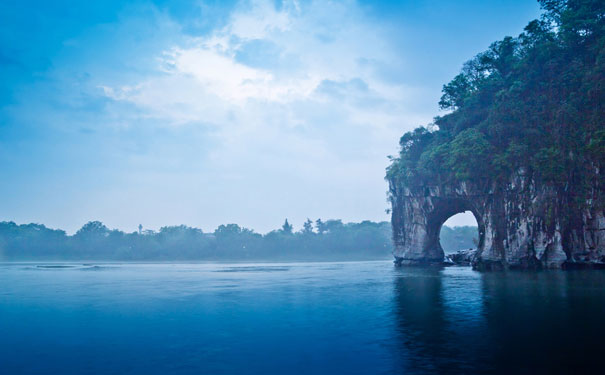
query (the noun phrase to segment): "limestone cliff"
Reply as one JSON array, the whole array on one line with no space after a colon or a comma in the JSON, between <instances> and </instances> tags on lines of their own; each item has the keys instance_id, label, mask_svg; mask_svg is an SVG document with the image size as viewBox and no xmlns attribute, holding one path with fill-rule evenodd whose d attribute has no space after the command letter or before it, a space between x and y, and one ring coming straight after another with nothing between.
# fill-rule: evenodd
<instances>
[{"instance_id":1,"label":"limestone cliff","mask_svg":"<svg viewBox=\"0 0 605 375\"><path fill-rule=\"evenodd\" d=\"M439 107L447 111L425 127L419 127L401 136L399 155L392 157L386 178L389 182L396 260L399 264L438 263L443 261L443 252L439 243L439 231L444 221L454 214L467 210L473 212L479 227L479 242L473 265L477 269L519 268L604 267L605 263L604 173L605 159L605 2L601 0L550 0L540 2L543 12L539 19L531 21L517 37L505 37L465 63L459 74L443 87Z\"/></svg>"},{"instance_id":2,"label":"limestone cliff","mask_svg":"<svg viewBox=\"0 0 605 375\"><path fill-rule=\"evenodd\" d=\"M477 269L542 268L557 268L587 265L592 266L605 265L605 218L602 206L598 202L602 201L599 171L595 170L590 198L582 202L574 201L573 186L566 186L562 191L545 184L539 184L521 171L515 174L507 184L467 181L418 186L410 186L396 180L390 180L390 199L392 206L392 219L395 263L409 265L442 263L445 256L438 239L442 224L450 217L460 212L471 211L477 220L479 235L478 251L472 266Z\"/></svg>"}]
</instances>

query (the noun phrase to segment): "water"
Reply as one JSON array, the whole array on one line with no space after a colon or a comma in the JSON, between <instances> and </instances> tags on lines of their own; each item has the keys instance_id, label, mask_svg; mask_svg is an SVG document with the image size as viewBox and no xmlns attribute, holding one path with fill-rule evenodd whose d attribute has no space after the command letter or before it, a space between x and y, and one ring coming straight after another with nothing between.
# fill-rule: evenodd
<instances>
[{"instance_id":1,"label":"water","mask_svg":"<svg viewBox=\"0 0 605 375\"><path fill-rule=\"evenodd\" d=\"M601 365L605 350L605 272L478 273L467 268L425 269L395 269L390 262L263 264L0 264L0 374L414 374L455 373L534 373L538 370L558 372Z\"/></svg>"}]
</instances>

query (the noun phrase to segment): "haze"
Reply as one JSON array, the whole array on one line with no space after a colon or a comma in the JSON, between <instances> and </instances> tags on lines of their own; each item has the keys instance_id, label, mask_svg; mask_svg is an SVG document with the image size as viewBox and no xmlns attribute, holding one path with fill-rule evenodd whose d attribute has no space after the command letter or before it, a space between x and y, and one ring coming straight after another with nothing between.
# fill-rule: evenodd
<instances>
[{"instance_id":1,"label":"haze","mask_svg":"<svg viewBox=\"0 0 605 375\"><path fill-rule=\"evenodd\" d=\"M158 1L106 1L95 4L63 2L4 3L0 12L0 81L0 194L0 220L41 223L73 232L90 220L100 220L110 227L133 231L139 224L152 229L174 224L184 224L210 230L224 223L235 223L262 232L278 227L286 217L298 230L306 218L338 218L344 221L387 220L384 175L388 154L396 154L399 136L440 114L437 105L442 85L452 79L466 60L508 34L515 36L540 12L535 1L406 1L399 4L349 1L321 2L308 1L180 2L176 5ZM473 225L475 220L467 214L448 225Z\"/></svg>"}]
</instances>

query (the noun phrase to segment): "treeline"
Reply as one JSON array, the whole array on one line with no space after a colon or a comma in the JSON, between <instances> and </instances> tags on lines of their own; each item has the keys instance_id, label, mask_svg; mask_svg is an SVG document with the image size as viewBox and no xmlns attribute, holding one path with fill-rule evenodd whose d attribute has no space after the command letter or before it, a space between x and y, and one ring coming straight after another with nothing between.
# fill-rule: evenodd
<instances>
[{"instance_id":1,"label":"treeline","mask_svg":"<svg viewBox=\"0 0 605 375\"><path fill-rule=\"evenodd\" d=\"M478 242L478 228L474 226L468 226L454 227L442 226L440 234L440 242L445 253L448 254L456 252L460 250L466 250L472 248L477 248Z\"/></svg>"},{"instance_id":2,"label":"treeline","mask_svg":"<svg viewBox=\"0 0 605 375\"><path fill-rule=\"evenodd\" d=\"M159 231L141 230L131 233L108 228L101 222L92 220L71 236L62 230L51 229L41 224L17 224L13 222L0 222L0 261L35 260L108 260L131 261L254 261L369 260L390 259L392 250L391 229L389 222L344 223L340 220L318 220L314 222L307 220L300 231L295 231L287 219L281 228L263 235L235 224L220 225L213 233L205 233L200 229L182 225L162 227ZM449 251L472 247L472 236L476 236L476 227L459 227L452 229L444 227L444 248Z\"/></svg>"}]
</instances>

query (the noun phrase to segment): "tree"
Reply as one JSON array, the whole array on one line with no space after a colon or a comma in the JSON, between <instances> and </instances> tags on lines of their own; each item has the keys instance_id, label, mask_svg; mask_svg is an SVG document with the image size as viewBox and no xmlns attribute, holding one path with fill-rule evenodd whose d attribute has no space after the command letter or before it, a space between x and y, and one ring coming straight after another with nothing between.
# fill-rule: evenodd
<instances>
[{"instance_id":1,"label":"tree","mask_svg":"<svg viewBox=\"0 0 605 375\"><path fill-rule=\"evenodd\" d=\"M313 223L308 217L307 220L304 222L303 227L302 233L305 234L313 234Z\"/></svg>"},{"instance_id":2,"label":"tree","mask_svg":"<svg viewBox=\"0 0 605 375\"><path fill-rule=\"evenodd\" d=\"M344 226L341 220L336 220L330 219L332 220L327 220L324 225L326 231L332 233L337 231L343 228Z\"/></svg>"},{"instance_id":3,"label":"tree","mask_svg":"<svg viewBox=\"0 0 605 375\"><path fill-rule=\"evenodd\" d=\"M324 234L327 230L327 229L324 222L319 218L315 222L318 235L319 234Z\"/></svg>"},{"instance_id":4,"label":"tree","mask_svg":"<svg viewBox=\"0 0 605 375\"><path fill-rule=\"evenodd\" d=\"M440 108L445 109L455 109L461 107L463 104L465 99L470 95L471 91L471 87L470 83L467 78L464 74L459 74L449 83L443 86L443 94L439 102Z\"/></svg>"},{"instance_id":5,"label":"tree","mask_svg":"<svg viewBox=\"0 0 605 375\"><path fill-rule=\"evenodd\" d=\"M340 220L319 221L323 236L313 234L313 222L307 219L301 231L294 236L292 225L286 220L283 226L264 235L259 234L235 224L220 225L212 234L206 234L200 229L183 225L162 227L157 231L142 231L143 235L136 233L125 233L119 230L110 230L99 221L87 223L76 235L68 236L64 231L51 229L39 224L28 224L18 225L13 222L0 222L0 248L3 258L9 260L131 260L135 261L152 260L156 261L179 260L264 260L342 260L389 259L392 249L390 224L386 222L377 223L369 222L343 224Z\"/></svg>"},{"instance_id":6,"label":"tree","mask_svg":"<svg viewBox=\"0 0 605 375\"><path fill-rule=\"evenodd\" d=\"M219 236L234 236L242 233L242 229L239 225L235 224L229 224L225 225L219 225L219 227L215 230L214 234L218 237Z\"/></svg>"},{"instance_id":7,"label":"tree","mask_svg":"<svg viewBox=\"0 0 605 375\"><path fill-rule=\"evenodd\" d=\"M103 237L107 237L110 231L102 222L98 221L91 221L86 223L83 227L76 232L76 237L87 237L92 236Z\"/></svg>"},{"instance_id":8,"label":"tree","mask_svg":"<svg viewBox=\"0 0 605 375\"><path fill-rule=\"evenodd\" d=\"M293 232L293 226L290 224L289 223L287 219L285 219L285 221L283 225L282 226L281 232L285 234L292 234Z\"/></svg>"},{"instance_id":9,"label":"tree","mask_svg":"<svg viewBox=\"0 0 605 375\"><path fill-rule=\"evenodd\" d=\"M457 178L463 179L487 177L490 166L484 161L489 159L492 148L490 144L482 133L476 129L472 128L459 133L449 145L449 150L446 161L446 166L453 171Z\"/></svg>"},{"instance_id":10,"label":"tree","mask_svg":"<svg viewBox=\"0 0 605 375\"><path fill-rule=\"evenodd\" d=\"M558 190L571 201L584 202L596 199L590 195L599 190L596 174L605 168L605 136L603 120L605 109L605 3L601 0L539 0L544 12L540 19L530 22L519 37L507 37L491 44L489 48L464 64L459 74L443 87L443 95L439 103L448 113L435 119L433 128L421 127L400 137L400 154L392 159L385 176L394 187L404 182L409 185L421 185L427 182L482 179L494 182L508 180L512 174L522 170L528 178L541 181Z\"/></svg>"}]
</instances>

